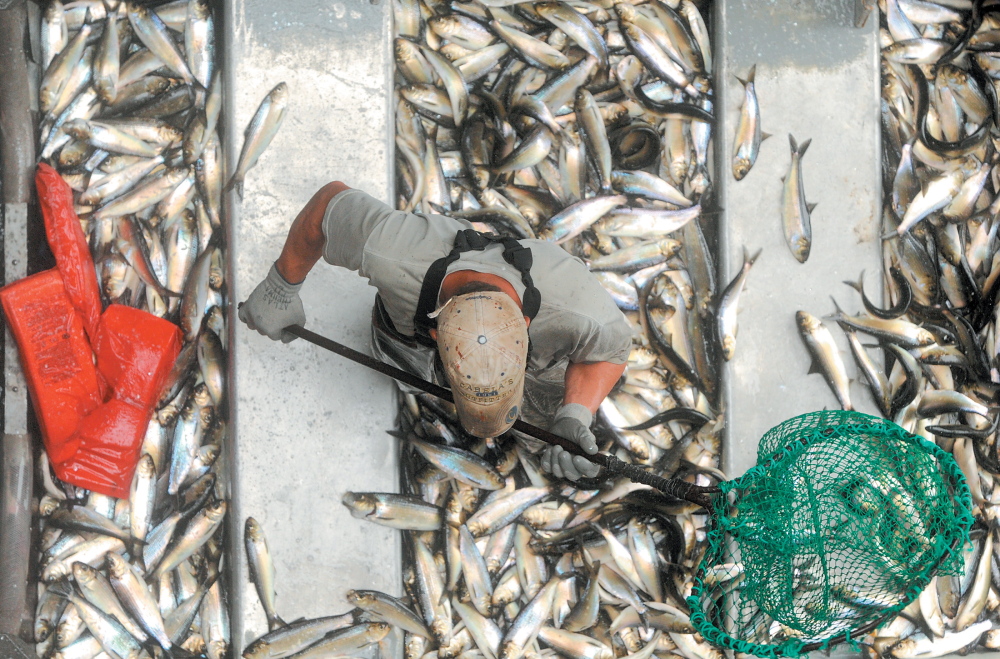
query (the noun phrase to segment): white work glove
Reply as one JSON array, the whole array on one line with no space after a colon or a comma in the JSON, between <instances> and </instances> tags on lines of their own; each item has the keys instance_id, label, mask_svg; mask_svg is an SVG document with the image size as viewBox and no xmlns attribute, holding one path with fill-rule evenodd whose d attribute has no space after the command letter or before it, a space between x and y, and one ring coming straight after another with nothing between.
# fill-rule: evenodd
<instances>
[{"instance_id":1,"label":"white work glove","mask_svg":"<svg viewBox=\"0 0 1000 659\"><path fill-rule=\"evenodd\" d=\"M306 320L302 302L298 292L303 284L289 284L277 270L276 266L272 265L265 279L257 286L244 303L239 306L238 316L251 330L255 330L273 340L280 340L286 343L298 338L282 329L291 325L304 325Z\"/></svg>"},{"instance_id":2,"label":"white work glove","mask_svg":"<svg viewBox=\"0 0 1000 659\"><path fill-rule=\"evenodd\" d=\"M549 431L575 443L588 454L595 454L597 450L596 438L589 428L593 418L590 410L581 404L569 403L561 406L554 416ZM544 471L551 473L557 477L575 481L584 476L593 478L598 475L600 467L581 456L576 456L557 446L549 446L542 452L541 465Z\"/></svg>"}]
</instances>

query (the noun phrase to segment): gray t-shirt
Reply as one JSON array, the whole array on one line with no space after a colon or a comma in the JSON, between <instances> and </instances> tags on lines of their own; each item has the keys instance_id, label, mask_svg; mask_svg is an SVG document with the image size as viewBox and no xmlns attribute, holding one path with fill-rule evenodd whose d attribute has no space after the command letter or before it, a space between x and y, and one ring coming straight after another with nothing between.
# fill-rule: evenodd
<instances>
[{"instance_id":1,"label":"gray t-shirt","mask_svg":"<svg viewBox=\"0 0 1000 659\"><path fill-rule=\"evenodd\" d=\"M351 189L334 196L326 210L322 225L326 241L323 257L331 264L357 271L377 288L387 313L400 333L411 336L415 333L413 320L424 276L433 262L450 253L458 230L472 228L469 222L444 216L419 214L396 211L362 191ZM532 347L528 369L545 380L560 382L567 363L610 362L620 364L627 360L631 344L631 331L622 313L582 262L555 244L539 240L520 240L521 244L532 249L533 263L530 271L534 285L542 295L540 309L528 327ZM525 288L518 271L502 259L502 245L492 244L482 251L467 251L446 271L470 270L497 275L507 280L522 298Z\"/></svg>"}]
</instances>

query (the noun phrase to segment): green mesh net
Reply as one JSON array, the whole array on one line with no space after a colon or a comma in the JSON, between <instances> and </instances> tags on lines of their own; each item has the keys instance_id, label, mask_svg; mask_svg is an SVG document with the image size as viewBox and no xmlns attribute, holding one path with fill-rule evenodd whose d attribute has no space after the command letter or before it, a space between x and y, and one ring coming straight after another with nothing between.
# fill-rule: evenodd
<instances>
[{"instance_id":1,"label":"green mesh net","mask_svg":"<svg viewBox=\"0 0 1000 659\"><path fill-rule=\"evenodd\" d=\"M704 638L715 645L762 657L797 656L845 641L853 642L915 599L936 573L960 574L963 570L961 552L972 523L970 493L960 469L948 452L884 419L853 412L830 411L806 414L787 421L769 431L760 441L757 464L739 479L720 484L723 494L715 498L707 546L688 601L692 622Z\"/></svg>"}]
</instances>

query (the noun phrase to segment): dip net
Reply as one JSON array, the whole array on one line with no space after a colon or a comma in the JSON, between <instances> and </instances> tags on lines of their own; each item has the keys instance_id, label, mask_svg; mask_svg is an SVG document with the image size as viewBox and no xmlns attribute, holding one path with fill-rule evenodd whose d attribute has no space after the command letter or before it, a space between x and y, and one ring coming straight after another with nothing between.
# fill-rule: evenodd
<instances>
[{"instance_id":1,"label":"dip net","mask_svg":"<svg viewBox=\"0 0 1000 659\"><path fill-rule=\"evenodd\" d=\"M970 491L958 466L948 452L884 419L853 412L825 411L795 417L768 431L759 444L757 464L741 478L720 484L723 494L715 496L706 554L700 564L689 601L692 623L706 640L718 646L763 657L793 657L844 642L852 643L915 600L936 573L962 574L961 551L972 523Z\"/></svg>"}]
</instances>

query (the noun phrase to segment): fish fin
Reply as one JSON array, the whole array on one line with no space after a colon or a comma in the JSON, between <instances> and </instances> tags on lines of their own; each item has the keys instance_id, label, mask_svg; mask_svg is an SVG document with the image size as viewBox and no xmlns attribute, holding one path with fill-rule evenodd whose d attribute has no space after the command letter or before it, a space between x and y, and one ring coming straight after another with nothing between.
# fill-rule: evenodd
<instances>
[{"instance_id":1,"label":"fish fin","mask_svg":"<svg viewBox=\"0 0 1000 659\"><path fill-rule=\"evenodd\" d=\"M789 135L790 151L795 154L798 150L798 145L794 137L790 133Z\"/></svg>"},{"instance_id":2,"label":"fish fin","mask_svg":"<svg viewBox=\"0 0 1000 659\"><path fill-rule=\"evenodd\" d=\"M268 622L269 632L277 629L282 627L286 627L287 623L276 614L272 617L268 615Z\"/></svg>"},{"instance_id":3,"label":"fish fin","mask_svg":"<svg viewBox=\"0 0 1000 659\"><path fill-rule=\"evenodd\" d=\"M842 316L844 315L842 310L834 297L831 295L831 299L834 305L836 312L837 315Z\"/></svg>"},{"instance_id":4,"label":"fish fin","mask_svg":"<svg viewBox=\"0 0 1000 659\"><path fill-rule=\"evenodd\" d=\"M739 82L745 87L746 87L749 81L738 76L735 76L738 81Z\"/></svg>"},{"instance_id":5,"label":"fish fin","mask_svg":"<svg viewBox=\"0 0 1000 659\"><path fill-rule=\"evenodd\" d=\"M880 238L882 240L888 240L894 238L900 237L902 234L899 233L897 229L893 229L881 235Z\"/></svg>"},{"instance_id":6,"label":"fish fin","mask_svg":"<svg viewBox=\"0 0 1000 659\"><path fill-rule=\"evenodd\" d=\"M785 176L781 176L780 179L782 183L784 183L786 178Z\"/></svg>"},{"instance_id":7,"label":"fish fin","mask_svg":"<svg viewBox=\"0 0 1000 659\"><path fill-rule=\"evenodd\" d=\"M69 599L74 594L72 585L66 580L61 580L55 582L48 586L48 590L54 594L65 599Z\"/></svg>"},{"instance_id":8,"label":"fish fin","mask_svg":"<svg viewBox=\"0 0 1000 659\"><path fill-rule=\"evenodd\" d=\"M800 144L797 150L797 155L801 158L806 152L808 148L811 143L811 138L810 138Z\"/></svg>"},{"instance_id":9,"label":"fish fin","mask_svg":"<svg viewBox=\"0 0 1000 659\"><path fill-rule=\"evenodd\" d=\"M756 62L751 67L751 68L747 75L747 82L755 82Z\"/></svg>"},{"instance_id":10,"label":"fish fin","mask_svg":"<svg viewBox=\"0 0 1000 659\"><path fill-rule=\"evenodd\" d=\"M758 249L753 255L748 257L746 249L744 246L744 261L749 263L752 266L756 261L762 252L762 248Z\"/></svg>"},{"instance_id":11,"label":"fish fin","mask_svg":"<svg viewBox=\"0 0 1000 659\"><path fill-rule=\"evenodd\" d=\"M813 210L817 207L818 203L819 202L815 203L808 203L806 204L807 210L807 212L811 214Z\"/></svg>"},{"instance_id":12,"label":"fish fin","mask_svg":"<svg viewBox=\"0 0 1000 659\"><path fill-rule=\"evenodd\" d=\"M768 133L762 130L761 135L761 142L773 136L773 134Z\"/></svg>"},{"instance_id":13,"label":"fish fin","mask_svg":"<svg viewBox=\"0 0 1000 659\"><path fill-rule=\"evenodd\" d=\"M811 361L810 366L807 372L809 375L817 373L824 373L821 365L817 359L813 358Z\"/></svg>"}]
</instances>

